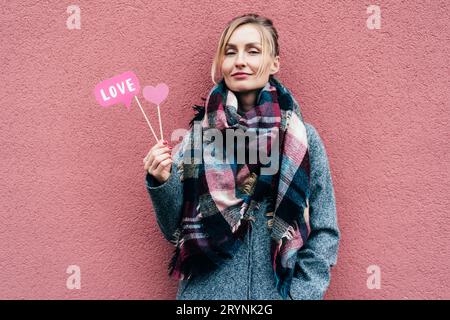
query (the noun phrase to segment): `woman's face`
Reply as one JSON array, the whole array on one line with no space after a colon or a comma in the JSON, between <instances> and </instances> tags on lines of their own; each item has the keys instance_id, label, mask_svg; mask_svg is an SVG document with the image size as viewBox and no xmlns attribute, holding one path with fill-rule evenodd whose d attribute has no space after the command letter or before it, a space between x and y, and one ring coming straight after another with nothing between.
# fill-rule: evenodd
<instances>
[{"instance_id":1,"label":"woman's face","mask_svg":"<svg viewBox=\"0 0 450 320\"><path fill-rule=\"evenodd\" d=\"M246 24L239 27L234 31L229 40L225 49L225 55L221 70L226 84L229 89L236 92L242 92L260 89L267 83L271 74L275 74L279 69L279 57L271 57L265 62L271 65L258 79L256 75L263 58L261 44L261 38L257 28L251 24ZM236 73L244 73L247 75L237 76Z\"/></svg>"}]
</instances>

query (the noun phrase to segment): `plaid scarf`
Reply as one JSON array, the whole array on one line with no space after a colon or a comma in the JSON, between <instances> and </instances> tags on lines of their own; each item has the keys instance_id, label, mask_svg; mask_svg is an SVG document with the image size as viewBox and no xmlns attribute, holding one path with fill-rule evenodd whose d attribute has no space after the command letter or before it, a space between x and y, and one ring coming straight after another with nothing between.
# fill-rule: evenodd
<instances>
[{"instance_id":1,"label":"plaid scarf","mask_svg":"<svg viewBox=\"0 0 450 320\"><path fill-rule=\"evenodd\" d=\"M251 220L263 218L251 216L260 208L262 201L269 201L265 215L271 234L271 263L274 273L274 284L283 299L292 298L290 294L291 280L298 271L296 265L297 253L306 242L310 232L308 203L310 172L306 130L300 110L299 105L289 91L272 74L268 82L259 92L255 106L248 112L238 111L238 101L236 95L228 89L223 79L210 91L205 104L205 114L202 121L194 123L194 127L183 143L183 156L177 167L184 185L184 198L181 222L174 235L175 251L169 265L169 275L180 280L212 271L226 259L230 259L243 241L245 235L251 228ZM258 140L265 140L268 144L262 148L272 160L264 164L259 158L255 161L248 161L249 154L257 149L261 152L260 144L245 138L245 145L235 147L233 154L216 146L235 145L226 133L232 129L236 137L240 133L256 133ZM211 135L207 133L221 132L225 144L219 144L220 139L214 139L214 149L211 148ZM273 162L272 158L276 159L278 164L274 174L268 168ZM245 154L245 161L237 161L239 154ZM212 151L206 154L208 145Z\"/></svg>"}]
</instances>

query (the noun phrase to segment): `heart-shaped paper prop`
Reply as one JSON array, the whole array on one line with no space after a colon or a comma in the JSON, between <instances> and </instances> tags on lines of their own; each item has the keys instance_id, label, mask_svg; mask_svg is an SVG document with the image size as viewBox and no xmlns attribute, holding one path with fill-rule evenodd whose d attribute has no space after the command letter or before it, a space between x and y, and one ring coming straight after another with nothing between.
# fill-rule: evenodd
<instances>
[{"instance_id":1,"label":"heart-shaped paper prop","mask_svg":"<svg viewBox=\"0 0 450 320\"><path fill-rule=\"evenodd\" d=\"M145 86L143 90L143 95L146 100L155 104L158 105L166 99L168 95L169 89L169 88L165 83L161 83L156 86L157 87L149 86Z\"/></svg>"}]
</instances>

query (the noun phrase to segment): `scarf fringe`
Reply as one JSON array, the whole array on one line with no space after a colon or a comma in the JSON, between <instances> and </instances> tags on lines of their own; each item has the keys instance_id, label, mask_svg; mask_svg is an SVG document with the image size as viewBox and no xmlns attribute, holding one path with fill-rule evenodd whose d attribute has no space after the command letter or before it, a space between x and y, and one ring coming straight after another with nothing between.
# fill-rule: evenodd
<instances>
[{"instance_id":1,"label":"scarf fringe","mask_svg":"<svg viewBox=\"0 0 450 320\"><path fill-rule=\"evenodd\" d=\"M169 271L169 275L179 280L189 279L193 277L212 272L224 261L233 257L229 254L224 252L221 253L217 252L216 258L215 262L210 259L205 255L198 255L190 256L186 259L182 263L179 268L179 274L175 274L174 272L179 261L181 248L176 247L173 253L173 257L172 257L168 266Z\"/></svg>"},{"instance_id":2,"label":"scarf fringe","mask_svg":"<svg viewBox=\"0 0 450 320\"><path fill-rule=\"evenodd\" d=\"M283 239L279 240L271 239L271 246L273 261L272 261L274 273L273 272L274 278L274 284L277 290L283 299L287 301L288 297L292 300L294 300L292 297L290 292L292 280L294 273L294 269L288 268L282 268L280 259L281 261L280 251L283 243Z\"/></svg>"},{"instance_id":3,"label":"scarf fringe","mask_svg":"<svg viewBox=\"0 0 450 320\"><path fill-rule=\"evenodd\" d=\"M211 246L211 250L207 252L202 252L202 254L192 255L181 261L182 257L180 256L181 250L181 230L179 227L174 233L174 240L170 242L175 243L175 249L168 265L169 275L179 280L189 279L195 276L199 276L214 271L227 260L231 259L237 251L243 242L243 238L246 234L246 230L250 229L251 225L247 219L243 219L237 231L233 233L233 237L228 240L226 245L216 246L218 245ZM178 273L173 273L177 268L178 265Z\"/></svg>"}]
</instances>

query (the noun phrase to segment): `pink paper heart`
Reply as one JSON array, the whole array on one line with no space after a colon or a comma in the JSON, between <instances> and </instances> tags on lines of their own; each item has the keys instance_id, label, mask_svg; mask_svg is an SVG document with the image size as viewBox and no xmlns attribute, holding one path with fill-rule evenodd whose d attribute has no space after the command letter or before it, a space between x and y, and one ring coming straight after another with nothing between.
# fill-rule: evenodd
<instances>
[{"instance_id":1,"label":"pink paper heart","mask_svg":"<svg viewBox=\"0 0 450 320\"><path fill-rule=\"evenodd\" d=\"M169 89L169 88L165 83L161 83L156 86L157 87L149 86L145 86L143 90L143 95L146 100L155 104L158 105L166 99L168 95Z\"/></svg>"}]
</instances>

